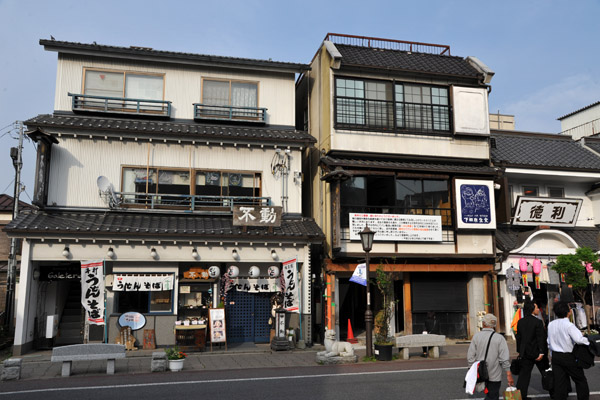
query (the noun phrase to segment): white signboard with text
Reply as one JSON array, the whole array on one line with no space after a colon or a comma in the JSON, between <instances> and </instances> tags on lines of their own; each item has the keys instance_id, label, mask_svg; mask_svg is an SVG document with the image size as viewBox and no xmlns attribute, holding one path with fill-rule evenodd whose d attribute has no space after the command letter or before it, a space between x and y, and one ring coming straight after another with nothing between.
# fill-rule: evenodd
<instances>
[{"instance_id":1,"label":"white signboard with text","mask_svg":"<svg viewBox=\"0 0 600 400\"><path fill-rule=\"evenodd\" d=\"M441 216L433 215L391 214L350 213L350 240L360 240L359 232L361 232L367 224L372 231L376 232L374 238L375 241L414 241L437 242L442 241L442 231Z\"/></svg>"},{"instance_id":2,"label":"white signboard with text","mask_svg":"<svg viewBox=\"0 0 600 400\"><path fill-rule=\"evenodd\" d=\"M567 226L571 227L576 225L577 220L582 204L582 199L551 198L543 197L538 197L518 196L517 203L515 209L515 215L513 221L513 225L536 226L540 224L551 226Z\"/></svg>"}]
</instances>

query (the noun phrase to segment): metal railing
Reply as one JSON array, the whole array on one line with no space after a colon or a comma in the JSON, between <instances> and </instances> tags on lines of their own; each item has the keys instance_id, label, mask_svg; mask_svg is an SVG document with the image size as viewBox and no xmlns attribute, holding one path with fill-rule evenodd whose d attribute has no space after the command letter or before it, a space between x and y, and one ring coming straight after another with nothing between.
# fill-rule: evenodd
<instances>
[{"instance_id":1,"label":"metal railing","mask_svg":"<svg viewBox=\"0 0 600 400\"><path fill-rule=\"evenodd\" d=\"M335 127L339 128L379 130L411 131L428 132L450 132L450 106L444 105L424 104L355 98L335 96Z\"/></svg>"},{"instance_id":2,"label":"metal railing","mask_svg":"<svg viewBox=\"0 0 600 400\"><path fill-rule=\"evenodd\" d=\"M357 46L404 51L422 53L445 55L450 55L450 46L446 45L435 44L398 40L361 36L342 34L328 33L324 39L337 44L343 44Z\"/></svg>"},{"instance_id":3,"label":"metal railing","mask_svg":"<svg viewBox=\"0 0 600 400\"><path fill-rule=\"evenodd\" d=\"M116 192L116 194L121 200L120 204L124 207L130 207L152 209L168 209L188 211L228 211L233 212L233 207L243 205L266 206L272 205L269 197L228 196L189 195L169 194L155 194L128 192Z\"/></svg>"},{"instance_id":4,"label":"metal railing","mask_svg":"<svg viewBox=\"0 0 600 400\"><path fill-rule=\"evenodd\" d=\"M267 108L251 107L244 107L221 105L211 105L200 103L194 103L194 119L197 120L207 119L212 120L216 119L225 120L230 120L251 122L262 123L266 123L266 114Z\"/></svg>"},{"instance_id":5,"label":"metal railing","mask_svg":"<svg viewBox=\"0 0 600 400\"><path fill-rule=\"evenodd\" d=\"M72 111L100 112L105 113L132 114L142 114L146 116L151 116L170 117L171 113L171 101L139 99L78 94L67 93L72 97Z\"/></svg>"}]
</instances>

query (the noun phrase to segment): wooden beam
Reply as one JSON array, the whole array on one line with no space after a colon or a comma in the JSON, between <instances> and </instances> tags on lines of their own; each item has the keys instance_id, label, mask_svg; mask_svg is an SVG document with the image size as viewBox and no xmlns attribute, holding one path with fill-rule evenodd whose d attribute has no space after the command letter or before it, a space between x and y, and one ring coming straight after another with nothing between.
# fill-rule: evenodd
<instances>
[{"instance_id":1,"label":"wooden beam","mask_svg":"<svg viewBox=\"0 0 600 400\"><path fill-rule=\"evenodd\" d=\"M422 264L382 264L383 270L387 272L489 272L493 271L494 265L492 264L464 264L460 263L444 264L424 263ZM358 263L337 263L330 259L326 259L326 270L330 272L354 272ZM373 265L374 269L378 268Z\"/></svg>"},{"instance_id":2,"label":"wooden beam","mask_svg":"<svg viewBox=\"0 0 600 400\"><path fill-rule=\"evenodd\" d=\"M404 307L404 334L407 335L412 334L412 311L411 294L410 273L405 273L403 279L403 285Z\"/></svg>"}]
</instances>

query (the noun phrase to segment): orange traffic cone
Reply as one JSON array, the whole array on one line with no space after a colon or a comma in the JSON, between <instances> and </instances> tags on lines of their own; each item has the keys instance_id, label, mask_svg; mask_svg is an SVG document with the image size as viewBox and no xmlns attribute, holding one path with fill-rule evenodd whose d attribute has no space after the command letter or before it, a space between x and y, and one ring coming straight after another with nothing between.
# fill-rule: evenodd
<instances>
[{"instance_id":1,"label":"orange traffic cone","mask_svg":"<svg viewBox=\"0 0 600 400\"><path fill-rule=\"evenodd\" d=\"M350 319L348 319L348 329L347 338L347 342L352 343L358 343L358 339L354 338Z\"/></svg>"}]
</instances>

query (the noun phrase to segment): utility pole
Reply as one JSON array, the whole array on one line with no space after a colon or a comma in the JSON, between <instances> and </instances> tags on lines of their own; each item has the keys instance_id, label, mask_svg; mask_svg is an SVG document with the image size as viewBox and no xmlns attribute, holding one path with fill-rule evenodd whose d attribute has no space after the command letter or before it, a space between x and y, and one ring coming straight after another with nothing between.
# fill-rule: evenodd
<instances>
[{"instance_id":1,"label":"utility pole","mask_svg":"<svg viewBox=\"0 0 600 400\"><path fill-rule=\"evenodd\" d=\"M10 328L14 317L13 314L15 299L16 273L17 259L17 247L18 239L12 238L11 240L8 263L6 300L5 313L5 326ZM14 147L10 149L10 154L15 170L14 199L13 200L13 220L18 216L19 197L21 190L20 180L22 164L23 132L23 126L22 122L18 121L16 123L19 127L19 134L18 147Z\"/></svg>"}]
</instances>

